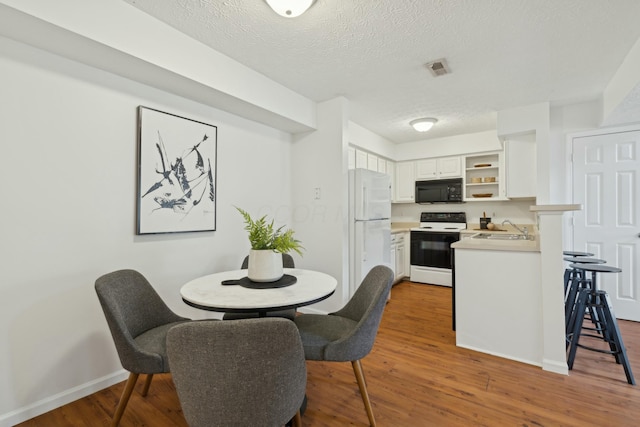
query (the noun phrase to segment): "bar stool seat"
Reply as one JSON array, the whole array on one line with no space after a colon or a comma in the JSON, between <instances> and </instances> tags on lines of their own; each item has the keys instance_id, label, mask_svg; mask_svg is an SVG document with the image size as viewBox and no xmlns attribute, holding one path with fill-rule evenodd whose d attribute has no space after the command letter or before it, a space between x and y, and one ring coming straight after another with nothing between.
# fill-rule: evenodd
<instances>
[{"instance_id":1,"label":"bar stool seat","mask_svg":"<svg viewBox=\"0 0 640 427\"><path fill-rule=\"evenodd\" d=\"M565 256L578 257L590 257L594 256L594 253L587 252L571 251L563 251L563 255Z\"/></svg>"},{"instance_id":2,"label":"bar stool seat","mask_svg":"<svg viewBox=\"0 0 640 427\"><path fill-rule=\"evenodd\" d=\"M573 263L592 264L605 264L607 260L597 258L583 257L579 257L571 256L569 257L564 257L563 260L569 262Z\"/></svg>"},{"instance_id":3,"label":"bar stool seat","mask_svg":"<svg viewBox=\"0 0 640 427\"><path fill-rule=\"evenodd\" d=\"M564 281L565 303L567 299L568 289L569 282L575 279L579 279L584 278L582 274L582 270L573 268L566 268L564 275ZM606 263L606 260L602 259L586 257L576 256L570 256L562 258L563 260L571 263L596 264L602 264Z\"/></svg>"},{"instance_id":4,"label":"bar stool seat","mask_svg":"<svg viewBox=\"0 0 640 427\"><path fill-rule=\"evenodd\" d=\"M572 370L578 346L588 350L614 355L616 363L623 365L628 384L636 385L617 321L613 312L609 296L605 291L597 289L596 273L617 273L622 272L621 268L599 264L575 263L568 266L574 269L591 272L591 287L583 287L579 289L574 311L575 315L571 325L571 331L567 336L569 347L567 359L568 368ZM581 335L602 339L608 343L610 350L603 350L579 344ZM593 328L583 327L584 316L586 312L592 313ZM582 330L589 330L596 331L599 335L583 333Z\"/></svg>"}]
</instances>

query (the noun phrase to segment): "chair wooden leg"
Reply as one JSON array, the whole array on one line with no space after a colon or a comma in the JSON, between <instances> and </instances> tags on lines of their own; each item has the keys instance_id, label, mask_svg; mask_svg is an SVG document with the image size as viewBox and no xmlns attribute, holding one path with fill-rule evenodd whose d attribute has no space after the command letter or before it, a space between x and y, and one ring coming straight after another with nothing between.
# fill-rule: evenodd
<instances>
[{"instance_id":1,"label":"chair wooden leg","mask_svg":"<svg viewBox=\"0 0 640 427\"><path fill-rule=\"evenodd\" d=\"M365 407L369 420L371 427L376 427L376 423L374 417L371 404L367 390L366 384L362 367L360 360L356 360L351 362Z\"/></svg>"},{"instance_id":2,"label":"chair wooden leg","mask_svg":"<svg viewBox=\"0 0 640 427\"><path fill-rule=\"evenodd\" d=\"M153 374L148 374L146 378L142 393L140 394L144 397L146 397L148 393L153 376Z\"/></svg>"},{"instance_id":3,"label":"chair wooden leg","mask_svg":"<svg viewBox=\"0 0 640 427\"><path fill-rule=\"evenodd\" d=\"M295 427L302 427L302 423L300 410L298 410L294 416L292 426Z\"/></svg>"},{"instance_id":4,"label":"chair wooden leg","mask_svg":"<svg viewBox=\"0 0 640 427\"><path fill-rule=\"evenodd\" d=\"M139 375L140 374L134 373L130 373L121 397L113 417L111 425L112 427L116 427L118 426L133 390Z\"/></svg>"}]
</instances>

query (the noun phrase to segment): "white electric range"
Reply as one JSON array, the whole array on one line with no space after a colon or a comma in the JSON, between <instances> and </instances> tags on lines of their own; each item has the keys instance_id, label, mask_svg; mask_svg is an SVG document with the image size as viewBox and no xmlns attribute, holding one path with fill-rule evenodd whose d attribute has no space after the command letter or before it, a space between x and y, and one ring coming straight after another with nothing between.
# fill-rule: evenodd
<instances>
[{"instance_id":1,"label":"white electric range","mask_svg":"<svg viewBox=\"0 0 640 427\"><path fill-rule=\"evenodd\" d=\"M460 231L467 228L465 212L422 212L420 220L420 226L411 229L410 248L410 280L415 282L446 286L452 286L452 271L454 266L453 251L450 246L460 239Z\"/></svg>"}]
</instances>

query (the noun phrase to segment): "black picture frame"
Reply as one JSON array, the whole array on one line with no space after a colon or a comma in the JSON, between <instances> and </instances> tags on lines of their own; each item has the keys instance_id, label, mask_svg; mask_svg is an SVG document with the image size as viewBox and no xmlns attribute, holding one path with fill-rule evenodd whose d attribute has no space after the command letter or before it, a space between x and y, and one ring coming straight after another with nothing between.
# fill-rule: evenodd
<instances>
[{"instance_id":1,"label":"black picture frame","mask_svg":"<svg viewBox=\"0 0 640 427\"><path fill-rule=\"evenodd\" d=\"M216 231L217 169L217 127L209 124L139 105L137 112L138 116L138 175L136 235L171 233Z\"/></svg>"}]
</instances>

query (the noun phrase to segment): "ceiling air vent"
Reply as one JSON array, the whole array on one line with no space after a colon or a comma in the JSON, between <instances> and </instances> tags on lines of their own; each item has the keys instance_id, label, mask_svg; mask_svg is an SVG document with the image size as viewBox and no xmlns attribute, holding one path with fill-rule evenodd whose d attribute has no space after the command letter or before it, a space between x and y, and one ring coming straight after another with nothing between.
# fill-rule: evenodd
<instances>
[{"instance_id":1,"label":"ceiling air vent","mask_svg":"<svg viewBox=\"0 0 640 427\"><path fill-rule=\"evenodd\" d=\"M450 73L448 66L445 59L439 59L432 62L426 64L426 66L435 78L436 77L441 76Z\"/></svg>"}]
</instances>

